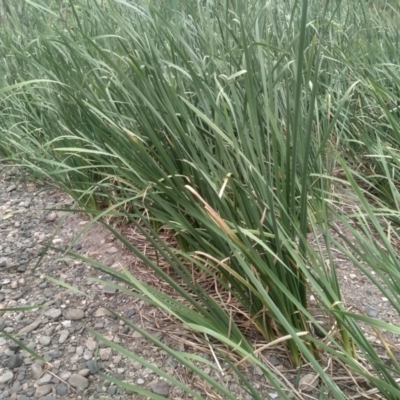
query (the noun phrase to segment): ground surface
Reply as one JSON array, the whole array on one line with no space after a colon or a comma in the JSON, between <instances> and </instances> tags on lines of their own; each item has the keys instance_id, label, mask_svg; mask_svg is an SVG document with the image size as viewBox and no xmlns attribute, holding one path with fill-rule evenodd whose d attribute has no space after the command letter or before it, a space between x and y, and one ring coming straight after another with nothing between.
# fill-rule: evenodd
<instances>
[{"instance_id":1,"label":"ground surface","mask_svg":"<svg viewBox=\"0 0 400 400\"><path fill-rule=\"evenodd\" d=\"M142 399L143 397L111 384L99 375L98 369L119 379L138 385L162 396L176 400L188 398L182 390L171 387L148 369L120 354L95 339L88 328L93 328L110 340L128 349L198 390L205 398L216 399L220 398L167 354L148 342L139 334L112 317L102 306L108 306L149 331L165 343L181 351L193 352L210 359L209 350L190 333L158 311L117 291L111 286L92 281L91 278L110 279L85 263L75 259L65 258L58 252L49 249L35 270L45 245L50 242L56 247L68 246L90 220L81 214L68 214L60 210L73 206L67 195L49 186L35 185L21 175L21 171L11 168L0 170L0 308L42 304L44 308L20 313L6 312L0 315L0 330L11 334L20 333L22 341L49 361L48 365L38 362L27 352L5 338L0 338L0 399L26 400L33 398L44 400L62 399ZM150 281L156 278L138 260L118 243L104 226L95 224L86 230L72 247L75 252L98 261L117 270L124 266L134 275ZM389 322L399 322L398 317L374 288L338 253L336 262L347 304ZM239 399L251 400L231 374L215 371L200 363L202 369L215 377ZM244 372L253 385L265 394L265 398L277 398L258 368L248 367ZM296 371L291 371L283 355L271 350L264 358L277 372L281 371L289 380L296 377ZM77 294L46 279L46 275L67 283L85 292L88 297ZM305 398L313 394L304 392ZM95 366L96 353L99 360Z\"/></svg>"},{"instance_id":2,"label":"ground surface","mask_svg":"<svg viewBox=\"0 0 400 400\"><path fill-rule=\"evenodd\" d=\"M0 315L0 330L11 334L22 333L20 337L23 342L51 363L46 367L6 338L0 338L0 399L26 400L32 398L47 400L62 398L71 399L140 399L145 398L117 387L100 377L94 364L96 350L102 371L124 381L138 385L162 396L178 400L186 396L182 390L171 387L164 381L158 379L151 370L117 353L93 337L87 328L91 327L106 337L177 377L183 382L189 383L206 397L204 383L198 382L180 365L164 352L149 343L139 334L112 317L102 306L108 306L150 332L167 344L181 351L195 351L206 358L211 356L202 352L201 343L194 350L184 343L193 343L193 337L155 309L121 293L110 286L91 281L90 278L110 279L85 263L70 259L59 260L64 255L49 249L35 270L45 245L50 242L56 247L69 246L78 233L87 225L90 219L80 214L68 214L58 210L72 207L72 201L68 196L49 186L35 185L21 178L20 171L8 168L0 173L0 308L33 305L46 305L41 309L19 313L6 312ZM72 251L97 260L117 270L124 266L137 276L141 275L146 280L152 280L153 276L135 257L117 243L107 229L99 224L95 224L86 231L73 247ZM215 375L239 399L249 399L229 374L222 375L205 365L198 365L209 374ZM85 292L89 297L82 296L47 280L47 276L60 280ZM257 387L265 386L264 378L260 379L261 371L252 369L249 376ZM57 232L58 223L67 216L61 227Z\"/></svg>"}]
</instances>

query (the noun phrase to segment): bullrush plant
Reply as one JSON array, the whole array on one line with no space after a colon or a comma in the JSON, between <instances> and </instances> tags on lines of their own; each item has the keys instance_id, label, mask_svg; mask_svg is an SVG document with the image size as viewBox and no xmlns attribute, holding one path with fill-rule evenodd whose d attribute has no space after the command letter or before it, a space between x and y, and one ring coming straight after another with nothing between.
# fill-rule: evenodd
<instances>
[{"instance_id":1,"label":"bullrush plant","mask_svg":"<svg viewBox=\"0 0 400 400\"><path fill-rule=\"evenodd\" d=\"M127 272L121 274L92 261L93 265L111 274L130 287L130 294L166 310L193 330L218 340L240 355L258 364L268 379L284 399L288 396L283 383L256 358L252 345L225 303L215 298L193 279L189 264L206 274L237 301L249 324L269 343L283 337L287 353L296 368L306 359L319 374L335 398L346 398L322 366L321 353L329 352L389 398L398 398L400 391L396 379L398 368L385 366L356 323L364 317L346 312L329 248L342 245L329 231L332 216L346 223L346 216L337 212L331 194L334 168L341 167L343 183L351 186L361 201L358 217L382 233L380 222L353 178L357 157L371 147L371 139L354 138L354 123L361 114L366 125L379 137L391 114L383 112L380 125L372 123L377 111L387 110L385 97L373 95L373 88L387 84L377 60L358 49L370 47L379 48L380 35L375 25L398 15L398 2L381 2L380 16L369 26L376 5L368 2L267 1L156 1L89 1L57 2L22 2L2 10L0 54L1 87L0 152L49 178L77 200L84 211L99 220L108 215L123 216L136 225L174 272L169 274L111 226L107 228L175 290L181 302L141 282ZM319 306L335 318L335 335L320 326L307 307L310 292L316 297ZM353 232L359 244L366 245L374 238L365 231ZM367 263L375 270L381 253L371 251ZM165 241L160 230L172 232L178 247ZM317 340L309 331L315 325L329 341ZM324 249L313 247L308 238L320 235ZM371 367L371 372L356 360L360 349ZM342 249L360 269L367 271L346 246ZM396 178L383 168L393 194ZM221 386L203 374L223 395L232 398ZM393 23L385 44L397 37ZM397 287L389 282L379 289L394 292ZM253 387L244 380L253 398L260 398ZM382 328L382 323L367 319L369 323ZM384 243L395 256L390 240ZM359 95L369 106L356 102Z\"/></svg>"}]
</instances>

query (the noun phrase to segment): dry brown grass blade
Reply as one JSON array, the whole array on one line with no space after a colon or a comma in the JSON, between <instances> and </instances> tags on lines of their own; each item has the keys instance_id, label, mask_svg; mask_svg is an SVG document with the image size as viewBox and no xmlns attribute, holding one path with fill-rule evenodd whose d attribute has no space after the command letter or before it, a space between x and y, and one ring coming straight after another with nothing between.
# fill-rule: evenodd
<instances>
[{"instance_id":1,"label":"dry brown grass blade","mask_svg":"<svg viewBox=\"0 0 400 400\"><path fill-rule=\"evenodd\" d=\"M199 199L210 216L215 223L234 240L236 241L238 240L236 236L227 224L211 206L202 198L198 192L194 190L191 186L185 184L185 188L189 190L195 197Z\"/></svg>"}]
</instances>

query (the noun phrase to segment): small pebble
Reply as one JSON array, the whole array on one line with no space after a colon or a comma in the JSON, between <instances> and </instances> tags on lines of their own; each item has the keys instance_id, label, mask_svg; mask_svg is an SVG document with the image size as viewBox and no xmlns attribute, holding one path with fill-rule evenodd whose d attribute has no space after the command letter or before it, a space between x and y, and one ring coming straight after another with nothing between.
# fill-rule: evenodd
<instances>
[{"instance_id":1,"label":"small pebble","mask_svg":"<svg viewBox=\"0 0 400 400\"><path fill-rule=\"evenodd\" d=\"M90 370L88 369L83 369L79 371L78 374L84 377L86 377L90 374Z\"/></svg>"},{"instance_id":2,"label":"small pebble","mask_svg":"<svg viewBox=\"0 0 400 400\"><path fill-rule=\"evenodd\" d=\"M63 344L68 338L69 336L69 332L67 331L60 331L59 344Z\"/></svg>"},{"instance_id":3,"label":"small pebble","mask_svg":"<svg viewBox=\"0 0 400 400\"><path fill-rule=\"evenodd\" d=\"M57 213L53 212L50 212L46 217L46 222L51 222L55 221L57 217Z\"/></svg>"},{"instance_id":4,"label":"small pebble","mask_svg":"<svg viewBox=\"0 0 400 400\"><path fill-rule=\"evenodd\" d=\"M150 388L152 392L159 395L164 397L168 397L169 396L170 388L169 384L165 381L164 380L160 380L150 385Z\"/></svg>"},{"instance_id":5,"label":"small pebble","mask_svg":"<svg viewBox=\"0 0 400 400\"><path fill-rule=\"evenodd\" d=\"M37 362L36 362L31 365L31 377L36 380L39 379L42 374L43 370L42 371L42 366Z\"/></svg>"},{"instance_id":6,"label":"small pebble","mask_svg":"<svg viewBox=\"0 0 400 400\"><path fill-rule=\"evenodd\" d=\"M68 379L68 383L79 391L83 391L85 389L89 386L89 381L85 377L78 374L72 374L70 378Z\"/></svg>"},{"instance_id":7,"label":"small pebble","mask_svg":"<svg viewBox=\"0 0 400 400\"><path fill-rule=\"evenodd\" d=\"M64 315L65 319L70 320L80 320L84 318L85 316L85 314L83 310L79 309L68 309Z\"/></svg>"},{"instance_id":8,"label":"small pebble","mask_svg":"<svg viewBox=\"0 0 400 400\"><path fill-rule=\"evenodd\" d=\"M48 336L41 336L39 339L39 343L44 346L48 346L51 342L52 341L52 337Z\"/></svg>"},{"instance_id":9,"label":"small pebble","mask_svg":"<svg viewBox=\"0 0 400 400\"><path fill-rule=\"evenodd\" d=\"M372 318L376 318L378 315L380 311L377 309L369 305L365 307L365 312L367 315L368 316Z\"/></svg>"},{"instance_id":10,"label":"small pebble","mask_svg":"<svg viewBox=\"0 0 400 400\"><path fill-rule=\"evenodd\" d=\"M8 193L13 191L16 190L17 186L14 184L12 184L6 188L6 192Z\"/></svg>"}]
</instances>

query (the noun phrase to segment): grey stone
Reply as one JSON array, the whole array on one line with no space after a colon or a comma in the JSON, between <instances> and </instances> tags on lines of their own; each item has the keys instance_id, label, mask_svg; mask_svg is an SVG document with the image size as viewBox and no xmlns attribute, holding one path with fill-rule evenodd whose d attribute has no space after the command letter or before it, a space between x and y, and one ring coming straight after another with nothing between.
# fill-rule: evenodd
<instances>
[{"instance_id":1,"label":"grey stone","mask_svg":"<svg viewBox=\"0 0 400 400\"><path fill-rule=\"evenodd\" d=\"M103 291L105 293L103 294L111 295L115 294L117 292L117 288L113 287L109 285L106 285Z\"/></svg>"},{"instance_id":2,"label":"grey stone","mask_svg":"<svg viewBox=\"0 0 400 400\"><path fill-rule=\"evenodd\" d=\"M10 358L15 355L15 354L16 353L8 348L7 348L4 350L2 355L5 356L9 356ZM8 362L6 363L4 364L7 364L10 359L6 361Z\"/></svg>"},{"instance_id":3,"label":"grey stone","mask_svg":"<svg viewBox=\"0 0 400 400\"><path fill-rule=\"evenodd\" d=\"M68 383L73 387L75 387L78 391L82 391L86 389L89 385L89 383L88 379L78 374L72 374L70 378L68 379Z\"/></svg>"},{"instance_id":4,"label":"grey stone","mask_svg":"<svg viewBox=\"0 0 400 400\"><path fill-rule=\"evenodd\" d=\"M17 269L17 272L22 273L26 271L27 267L27 265L25 264L20 264Z\"/></svg>"},{"instance_id":5,"label":"grey stone","mask_svg":"<svg viewBox=\"0 0 400 400\"><path fill-rule=\"evenodd\" d=\"M135 370L139 370L142 369L143 365L138 362L134 361L132 364L132 368Z\"/></svg>"},{"instance_id":6,"label":"grey stone","mask_svg":"<svg viewBox=\"0 0 400 400\"><path fill-rule=\"evenodd\" d=\"M117 386L112 385L108 388L107 393L110 394L112 396L116 394L117 390Z\"/></svg>"},{"instance_id":7,"label":"grey stone","mask_svg":"<svg viewBox=\"0 0 400 400\"><path fill-rule=\"evenodd\" d=\"M67 339L69 336L69 332L67 331L60 331L59 344L63 344Z\"/></svg>"},{"instance_id":8,"label":"grey stone","mask_svg":"<svg viewBox=\"0 0 400 400\"><path fill-rule=\"evenodd\" d=\"M87 349L85 349L83 356L84 359L87 360L91 360L93 357L93 352Z\"/></svg>"},{"instance_id":9,"label":"grey stone","mask_svg":"<svg viewBox=\"0 0 400 400\"><path fill-rule=\"evenodd\" d=\"M86 369L83 369L78 372L79 375L86 377L90 374L90 371L87 367Z\"/></svg>"},{"instance_id":10,"label":"grey stone","mask_svg":"<svg viewBox=\"0 0 400 400\"><path fill-rule=\"evenodd\" d=\"M371 306L367 305L365 309L366 314L370 317L372 318L376 318L380 312L379 310Z\"/></svg>"},{"instance_id":11,"label":"grey stone","mask_svg":"<svg viewBox=\"0 0 400 400\"><path fill-rule=\"evenodd\" d=\"M58 384L56 388L56 393L60 396L64 396L68 395L68 387L64 384Z\"/></svg>"},{"instance_id":12,"label":"grey stone","mask_svg":"<svg viewBox=\"0 0 400 400\"><path fill-rule=\"evenodd\" d=\"M96 363L94 360L90 360L86 363L88 368L93 375L97 373L98 371L102 369L102 364L99 362Z\"/></svg>"},{"instance_id":13,"label":"grey stone","mask_svg":"<svg viewBox=\"0 0 400 400\"><path fill-rule=\"evenodd\" d=\"M43 330L44 335L48 336L52 336L55 330L55 327L53 326L50 327Z\"/></svg>"},{"instance_id":14,"label":"grey stone","mask_svg":"<svg viewBox=\"0 0 400 400\"><path fill-rule=\"evenodd\" d=\"M160 380L150 385L150 388L152 392L161 396L167 397L169 396L170 388L169 384L166 381Z\"/></svg>"},{"instance_id":15,"label":"grey stone","mask_svg":"<svg viewBox=\"0 0 400 400\"><path fill-rule=\"evenodd\" d=\"M8 382L12 379L14 375L12 371L7 371L1 375L0 378L0 384L3 384Z\"/></svg>"},{"instance_id":16,"label":"grey stone","mask_svg":"<svg viewBox=\"0 0 400 400\"><path fill-rule=\"evenodd\" d=\"M7 260L5 258L1 258L0 261L0 268L3 268L7 266Z\"/></svg>"},{"instance_id":17,"label":"grey stone","mask_svg":"<svg viewBox=\"0 0 400 400\"><path fill-rule=\"evenodd\" d=\"M39 379L42 374L43 370L41 365L37 362L36 362L31 365L31 377L36 380Z\"/></svg>"},{"instance_id":18,"label":"grey stone","mask_svg":"<svg viewBox=\"0 0 400 400\"><path fill-rule=\"evenodd\" d=\"M29 400L29 398L24 394L20 395L18 395L17 398L17 400Z\"/></svg>"},{"instance_id":19,"label":"grey stone","mask_svg":"<svg viewBox=\"0 0 400 400\"><path fill-rule=\"evenodd\" d=\"M122 333L125 334L129 334L130 330L131 329L127 326L124 326L122 329Z\"/></svg>"},{"instance_id":20,"label":"grey stone","mask_svg":"<svg viewBox=\"0 0 400 400\"><path fill-rule=\"evenodd\" d=\"M113 246L113 247L108 248L106 251L108 254L114 254L118 252L119 251L118 248L117 248Z\"/></svg>"},{"instance_id":21,"label":"grey stone","mask_svg":"<svg viewBox=\"0 0 400 400\"><path fill-rule=\"evenodd\" d=\"M74 244L73 247L74 250L80 250L82 247L82 243L80 242L78 242Z\"/></svg>"},{"instance_id":22,"label":"grey stone","mask_svg":"<svg viewBox=\"0 0 400 400\"><path fill-rule=\"evenodd\" d=\"M11 369L17 368L22 365L23 361L23 357L19 354L14 354L16 355L11 356L9 360L8 361L8 367Z\"/></svg>"},{"instance_id":23,"label":"grey stone","mask_svg":"<svg viewBox=\"0 0 400 400\"><path fill-rule=\"evenodd\" d=\"M13 393L17 393L21 388L21 384L20 381L16 380L13 384L11 390Z\"/></svg>"},{"instance_id":24,"label":"grey stone","mask_svg":"<svg viewBox=\"0 0 400 400\"><path fill-rule=\"evenodd\" d=\"M175 358L174 358L170 356L169 356L166 361L166 366L167 364L168 368L174 368L174 369L179 365Z\"/></svg>"},{"instance_id":25,"label":"grey stone","mask_svg":"<svg viewBox=\"0 0 400 400\"><path fill-rule=\"evenodd\" d=\"M48 310L43 314L46 315L48 317L54 319L52 320L56 320L61 316L62 312L60 309L52 308Z\"/></svg>"},{"instance_id":26,"label":"grey stone","mask_svg":"<svg viewBox=\"0 0 400 400\"><path fill-rule=\"evenodd\" d=\"M39 343L44 346L48 346L51 343L52 337L48 336L41 336L39 340Z\"/></svg>"},{"instance_id":27,"label":"grey stone","mask_svg":"<svg viewBox=\"0 0 400 400\"><path fill-rule=\"evenodd\" d=\"M54 290L50 288L46 288L43 292L44 296L48 298L53 298L53 297L55 293L55 291Z\"/></svg>"},{"instance_id":28,"label":"grey stone","mask_svg":"<svg viewBox=\"0 0 400 400\"><path fill-rule=\"evenodd\" d=\"M36 388L35 394L35 397L39 398L43 396L45 396L51 392L53 388L53 385L49 384L45 385L39 386Z\"/></svg>"},{"instance_id":29,"label":"grey stone","mask_svg":"<svg viewBox=\"0 0 400 400\"><path fill-rule=\"evenodd\" d=\"M271 356L269 359L269 362L274 366L279 366L281 363L279 359L275 356Z\"/></svg>"},{"instance_id":30,"label":"grey stone","mask_svg":"<svg viewBox=\"0 0 400 400\"><path fill-rule=\"evenodd\" d=\"M23 295L23 293L17 293L13 295L10 297L10 300L16 300L20 299Z\"/></svg>"},{"instance_id":31,"label":"grey stone","mask_svg":"<svg viewBox=\"0 0 400 400\"><path fill-rule=\"evenodd\" d=\"M79 309L68 309L64 315L65 319L70 320L80 320L84 318L85 314L83 310Z\"/></svg>"},{"instance_id":32,"label":"grey stone","mask_svg":"<svg viewBox=\"0 0 400 400\"><path fill-rule=\"evenodd\" d=\"M21 381L25 380L25 373L23 372L19 372L16 378L17 378L17 380Z\"/></svg>"},{"instance_id":33,"label":"grey stone","mask_svg":"<svg viewBox=\"0 0 400 400\"><path fill-rule=\"evenodd\" d=\"M69 379L69 377L73 374L70 371L66 371L62 373L60 377L61 377L61 379L65 381Z\"/></svg>"},{"instance_id":34,"label":"grey stone","mask_svg":"<svg viewBox=\"0 0 400 400\"><path fill-rule=\"evenodd\" d=\"M0 398L3 399L9 399L11 397L10 394L11 393L10 390L2 390L4 391L0 391Z\"/></svg>"},{"instance_id":35,"label":"grey stone","mask_svg":"<svg viewBox=\"0 0 400 400\"><path fill-rule=\"evenodd\" d=\"M63 352L58 350L51 350L49 353L50 356L54 358L58 358L62 356L63 354Z\"/></svg>"},{"instance_id":36,"label":"grey stone","mask_svg":"<svg viewBox=\"0 0 400 400\"><path fill-rule=\"evenodd\" d=\"M52 379L52 375L48 373L46 373L37 381L38 385L44 385L50 383L50 382Z\"/></svg>"},{"instance_id":37,"label":"grey stone","mask_svg":"<svg viewBox=\"0 0 400 400\"><path fill-rule=\"evenodd\" d=\"M39 400L56 400L56 398L52 395L45 395L47 396L43 396L38 399Z\"/></svg>"},{"instance_id":38,"label":"grey stone","mask_svg":"<svg viewBox=\"0 0 400 400\"><path fill-rule=\"evenodd\" d=\"M6 188L6 192L8 193L13 191L16 190L17 186L14 184L12 184Z\"/></svg>"}]
</instances>

